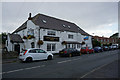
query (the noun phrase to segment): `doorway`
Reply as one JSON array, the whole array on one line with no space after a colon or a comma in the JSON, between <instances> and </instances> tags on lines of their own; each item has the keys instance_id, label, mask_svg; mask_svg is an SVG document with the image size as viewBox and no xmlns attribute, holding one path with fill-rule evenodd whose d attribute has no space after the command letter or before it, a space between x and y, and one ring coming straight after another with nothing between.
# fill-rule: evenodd
<instances>
[{"instance_id":1,"label":"doorway","mask_svg":"<svg viewBox=\"0 0 120 80\"><path fill-rule=\"evenodd\" d=\"M15 44L14 49L14 50L18 52L19 55L20 52L20 45L19 44Z\"/></svg>"}]
</instances>

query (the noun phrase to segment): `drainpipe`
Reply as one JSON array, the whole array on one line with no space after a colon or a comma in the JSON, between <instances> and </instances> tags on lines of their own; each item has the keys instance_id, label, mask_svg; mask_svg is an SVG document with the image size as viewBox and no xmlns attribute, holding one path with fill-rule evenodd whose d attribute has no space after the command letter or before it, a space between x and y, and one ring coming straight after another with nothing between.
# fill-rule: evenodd
<instances>
[{"instance_id":1,"label":"drainpipe","mask_svg":"<svg viewBox=\"0 0 120 80\"><path fill-rule=\"evenodd\" d=\"M40 26L39 28L39 42L40 40ZM39 47L40 49L40 44Z\"/></svg>"}]
</instances>

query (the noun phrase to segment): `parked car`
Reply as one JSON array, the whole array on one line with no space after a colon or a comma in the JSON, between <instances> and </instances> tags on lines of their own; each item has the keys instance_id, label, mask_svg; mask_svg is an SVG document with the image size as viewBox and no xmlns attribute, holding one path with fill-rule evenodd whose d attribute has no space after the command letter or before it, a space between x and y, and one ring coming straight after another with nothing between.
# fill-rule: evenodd
<instances>
[{"instance_id":1,"label":"parked car","mask_svg":"<svg viewBox=\"0 0 120 80\"><path fill-rule=\"evenodd\" d=\"M113 50L113 46L109 46L109 50Z\"/></svg>"},{"instance_id":2,"label":"parked car","mask_svg":"<svg viewBox=\"0 0 120 80\"><path fill-rule=\"evenodd\" d=\"M67 48L64 49L60 51L59 52L59 56L66 56L73 57L71 56L81 55L80 51L78 51L77 49L69 48L65 49Z\"/></svg>"},{"instance_id":3,"label":"parked car","mask_svg":"<svg viewBox=\"0 0 120 80\"><path fill-rule=\"evenodd\" d=\"M43 59L52 60L53 58L53 54L51 53L49 53L41 49L37 48L30 48L32 49L23 50L19 55L19 59L22 61L30 62L36 60L45 60Z\"/></svg>"},{"instance_id":4,"label":"parked car","mask_svg":"<svg viewBox=\"0 0 120 80\"><path fill-rule=\"evenodd\" d=\"M117 49L117 45L112 45L112 46L114 50Z\"/></svg>"},{"instance_id":5,"label":"parked car","mask_svg":"<svg viewBox=\"0 0 120 80\"><path fill-rule=\"evenodd\" d=\"M94 53L94 49L93 49L89 47L82 47L80 51L82 53L88 53L86 54Z\"/></svg>"},{"instance_id":6,"label":"parked car","mask_svg":"<svg viewBox=\"0 0 120 80\"><path fill-rule=\"evenodd\" d=\"M103 49L104 51L108 51L109 49L107 46L103 46Z\"/></svg>"},{"instance_id":7,"label":"parked car","mask_svg":"<svg viewBox=\"0 0 120 80\"><path fill-rule=\"evenodd\" d=\"M104 50L100 47L95 47L94 50L94 52L102 52Z\"/></svg>"}]
</instances>

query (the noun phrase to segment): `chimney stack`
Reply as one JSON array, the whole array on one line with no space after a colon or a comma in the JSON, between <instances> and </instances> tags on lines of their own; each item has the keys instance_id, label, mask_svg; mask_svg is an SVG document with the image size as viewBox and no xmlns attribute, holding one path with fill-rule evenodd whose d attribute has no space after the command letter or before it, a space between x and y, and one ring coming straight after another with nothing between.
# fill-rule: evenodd
<instances>
[{"instance_id":1,"label":"chimney stack","mask_svg":"<svg viewBox=\"0 0 120 80\"><path fill-rule=\"evenodd\" d=\"M31 17L31 13L29 13L29 17L28 20L29 20L33 19Z\"/></svg>"}]
</instances>

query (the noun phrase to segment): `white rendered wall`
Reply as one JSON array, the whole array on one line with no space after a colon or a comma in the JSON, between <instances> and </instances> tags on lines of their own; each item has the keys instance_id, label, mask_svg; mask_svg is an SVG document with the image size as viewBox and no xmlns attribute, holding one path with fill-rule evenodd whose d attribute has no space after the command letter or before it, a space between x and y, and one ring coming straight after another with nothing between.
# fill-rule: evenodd
<instances>
[{"instance_id":1,"label":"white rendered wall","mask_svg":"<svg viewBox=\"0 0 120 80\"><path fill-rule=\"evenodd\" d=\"M83 40L84 42L84 37L87 37L83 35L82 35L79 33L72 32L66 31L60 31L48 29L45 29L41 28L40 31L40 40L43 40L43 37L46 36L53 36L51 35L47 35L47 32L50 31L55 31L56 33L56 35L52 37L59 37L59 42L46 41L42 41L44 42L44 44L40 46L40 48L46 51L47 51L47 45L48 43L55 44L56 44L56 50L51 52L52 51L48 51L52 53L57 53L64 48L66 47L60 43L62 43L62 41L76 41L80 43L82 43ZM35 48L39 48L38 44L37 43L39 39L39 26L37 26L30 20L28 20L27 23L27 28L17 33L18 34L23 38L23 34L25 36L27 36L27 32L29 28L34 29L34 34L35 38L31 39L23 39L24 41L24 43L21 43L20 46L20 51L23 49L21 48L25 49L23 48L27 49L31 48L31 43L34 42L35 44ZM91 37L89 35L89 40L86 40L85 43L90 47L92 47L91 41ZM73 35L73 39L69 39L68 37L68 33L69 34ZM11 49L11 45L12 45L9 41L9 46L8 47L10 51Z\"/></svg>"},{"instance_id":2,"label":"white rendered wall","mask_svg":"<svg viewBox=\"0 0 120 80\"><path fill-rule=\"evenodd\" d=\"M8 47L6 43L7 50L8 48L8 51L12 51L13 47L13 45L10 41L10 39L9 34L7 35Z\"/></svg>"}]
</instances>

